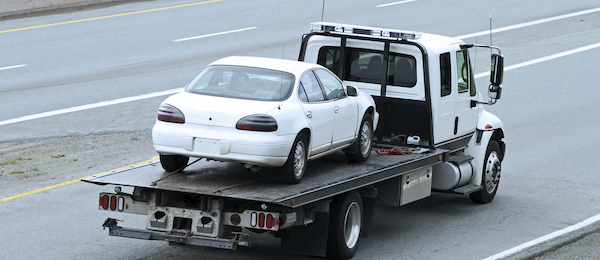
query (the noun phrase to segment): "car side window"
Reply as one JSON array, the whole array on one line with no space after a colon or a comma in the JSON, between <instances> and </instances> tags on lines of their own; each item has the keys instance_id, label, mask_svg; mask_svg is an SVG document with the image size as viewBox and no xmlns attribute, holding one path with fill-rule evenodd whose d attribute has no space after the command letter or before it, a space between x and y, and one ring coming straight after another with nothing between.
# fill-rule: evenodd
<instances>
[{"instance_id":1,"label":"car side window","mask_svg":"<svg viewBox=\"0 0 600 260\"><path fill-rule=\"evenodd\" d=\"M322 85L328 100L338 99L341 98L346 97L346 93L344 91L342 83L334 76L330 73L324 70L315 70L315 71Z\"/></svg>"},{"instance_id":2,"label":"car side window","mask_svg":"<svg viewBox=\"0 0 600 260\"><path fill-rule=\"evenodd\" d=\"M298 93L299 98L303 101L308 102L316 102L325 100L323 93L316 77L311 70L302 76L300 81L300 85Z\"/></svg>"}]
</instances>

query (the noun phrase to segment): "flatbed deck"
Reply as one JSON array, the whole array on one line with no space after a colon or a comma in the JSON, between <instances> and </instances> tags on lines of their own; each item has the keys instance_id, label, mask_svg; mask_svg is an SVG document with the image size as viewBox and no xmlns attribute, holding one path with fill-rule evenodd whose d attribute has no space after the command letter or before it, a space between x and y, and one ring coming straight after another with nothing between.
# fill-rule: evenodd
<instances>
[{"instance_id":1,"label":"flatbed deck","mask_svg":"<svg viewBox=\"0 0 600 260\"><path fill-rule=\"evenodd\" d=\"M112 185L138 187L223 197L231 199L251 200L260 202L271 203L294 208L310 203L373 184L448 160L448 150L438 149L419 154L394 155L373 153L365 163L349 164L341 151L308 163L305 175L299 184L292 185L279 183L275 177L275 170L265 168L258 172L252 173L248 172L238 163L227 163L202 160L188 167L184 171L176 173L152 185L157 180L169 174L162 169L159 162L155 162L131 168L87 178L82 181L102 185Z\"/></svg>"}]
</instances>

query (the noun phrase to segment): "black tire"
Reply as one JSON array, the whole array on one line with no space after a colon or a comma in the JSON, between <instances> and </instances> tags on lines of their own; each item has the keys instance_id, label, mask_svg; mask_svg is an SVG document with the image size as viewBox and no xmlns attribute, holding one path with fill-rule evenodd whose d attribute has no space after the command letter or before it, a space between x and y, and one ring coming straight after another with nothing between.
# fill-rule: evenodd
<instances>
[{"instance_id":1,"label":"black tire","mask_svg":"<svg viewBox=\"0 0 600 260\"><path fill-rule=\"evenodd\" d=\"M470 195L471 200L475 203L484 204L491 202L494 198L498 188L501 175L501 163L503 156L501 153L500 148L496 140L490 140L486 153L483 167L482 178L482 184L483 188L479 191L471 194Z\"/></svg>"},{"instance_id":2,"label":"black tire","mask_svg":"<svg viewBox=\"0 0 600 260\"><path fill-rule=\"evenodd\" d=\"M290 184L296 184L300 182L304 174L306 168L308 152L308 139L305 133L300 133L296 138L288 156L288 158L286 162L280 169L279 175L282 182Z\"/></svg>"},{"instance_id":3,"label":"black tire","mask_svg":"<svg viewBox=\"0 0 600 260\"><path fill-rule=\"evenodd\" d=\"M172 172L177 170L183 167L187 166L188 160L189 162L189 157L185 156L177 155L162 155L161 153L160 157L160 161L162 166L164 170L168 172Z\"/></svg>"},{"instance_id":4,"label":"black tire","mask_svg":"<svg viewBox=\"0 0 600 260\"><path fill-rule=\"evenodd\" d=\"M362 231L363 219L363 207L362 200L358 192L352 191L337 197L331 202L329 228L327 250L327 256L334 259L343 259L343 260L352 258L356 252Z\"/></svg>"},{"instance_id":5,"label":"black tire","mask_svg":"<svg viewBox=\"0 0 600 260\"><path fill-rule=\"evenodd\" d=\"M356 146L355 151L345 153L347 159L351 162L363 162L367 160L370 156L373 143L373 121L370 114L365 114L360 126L359 133L357 138L351 146L351 147Z\"/></svg>"}]
</instances>

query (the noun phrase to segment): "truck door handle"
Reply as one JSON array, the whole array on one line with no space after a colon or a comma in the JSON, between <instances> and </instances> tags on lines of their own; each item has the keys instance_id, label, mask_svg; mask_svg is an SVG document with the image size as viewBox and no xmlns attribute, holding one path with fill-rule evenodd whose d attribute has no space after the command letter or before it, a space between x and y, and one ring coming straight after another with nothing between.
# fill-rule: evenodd
<instances>
[{"instance_id":1,"label":"truck door handle","mask_svg":"<svg viewBox=\"0 0 600 260\"><path fill-rule=\"evenodd\" d=\"M306 113L306 117L308 118L312 118L312 112L311 111L307 111Z\"/></svg>"},{"instance_id":2,"label":"truck door handle","mask_svg":"<svg viewBox=\"0 0 600 260\"><path fill-rule=\"evenodd\" d=\"M339 107L337 106L334 107L334 112L337 113L339 112Z\"/></svg>"}]
</instances>

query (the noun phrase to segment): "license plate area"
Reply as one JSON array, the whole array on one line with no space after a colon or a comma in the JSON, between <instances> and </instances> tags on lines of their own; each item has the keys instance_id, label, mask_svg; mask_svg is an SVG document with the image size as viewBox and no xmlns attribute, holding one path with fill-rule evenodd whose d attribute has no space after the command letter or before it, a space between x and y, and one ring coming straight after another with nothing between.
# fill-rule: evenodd
<instances>
[{"instance_id":1,"label":"license plate area","mask_svg":"<svg viewBox=\"0 0 600 260\"><path fill-rule=\"evenodd\" d=\"M194 138L194 151L199 152L214 154L218 154L220 150L220 140L215 139L199 138Z\"/></svg>"}]
</instances>

